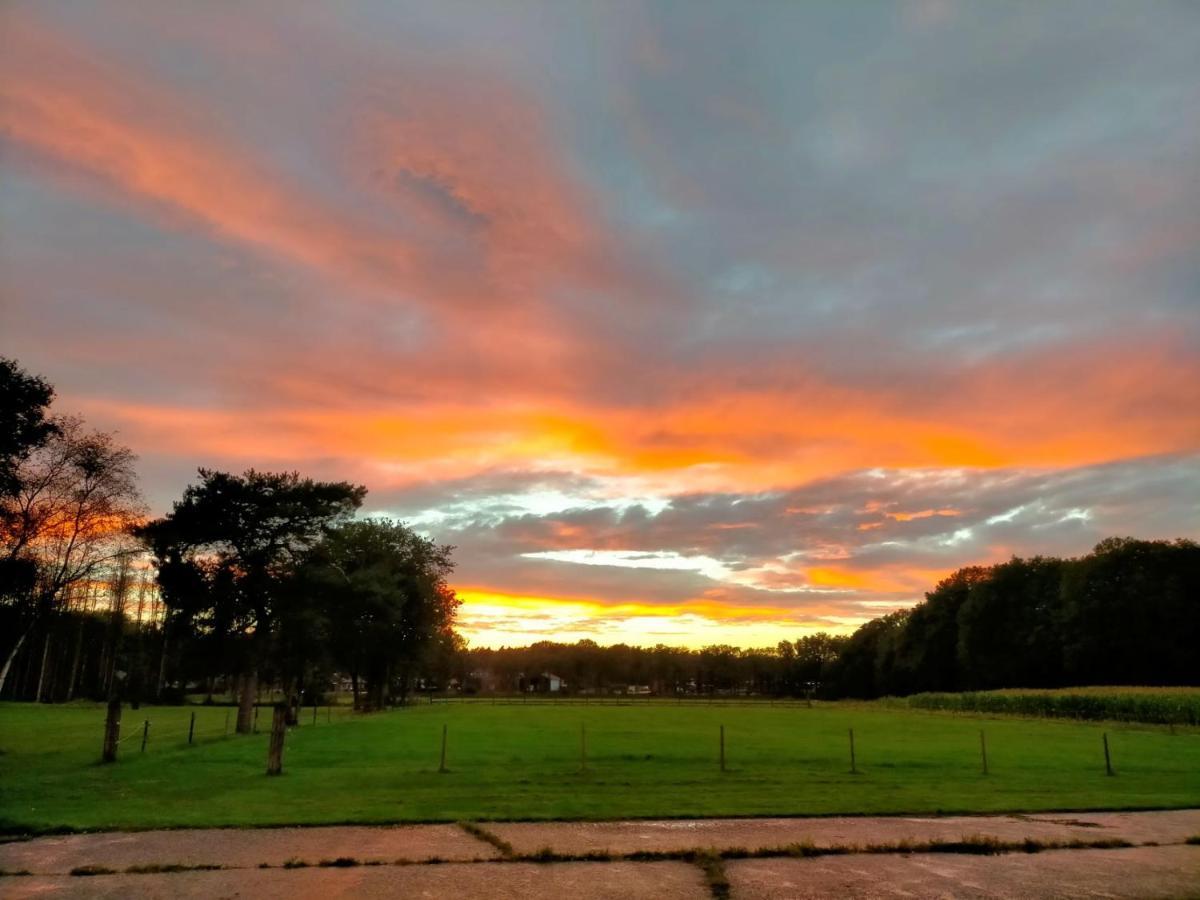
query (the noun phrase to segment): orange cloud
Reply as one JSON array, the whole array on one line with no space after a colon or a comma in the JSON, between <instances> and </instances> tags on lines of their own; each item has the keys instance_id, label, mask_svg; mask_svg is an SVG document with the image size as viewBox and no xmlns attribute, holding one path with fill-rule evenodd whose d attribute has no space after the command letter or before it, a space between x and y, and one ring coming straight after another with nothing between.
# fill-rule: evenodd
<instances>
[{"instance_id":1,"label":"orange cloud","mask_svg":"<svg viewBox=\"0 0 1200 900\"><path fill-rule=\"evenodd\" d=\"M938 517L956 517L960 515L959 510L949 509L927 509L914 512L892 512L884 513L887 517L900 522L905 522L937 516Z\"/></svg>"},{"instance_id":2,"label":"orange cloud","mask_svg":"<svg viewBox=\"0 0 1200 900\"><path fill-rule=\"evenodd\" d=\"M221 234L271 250L287 258L318 267L330 266L347 251L345 237L330 229L328 211L311 206L277 184L272 176L195 132L182 132L162 124L178 114L178 106L145 85L131 83L120 73L78 55L57 38L22 20L9 21L10 41L0 87L3 104L3 130L8 137L100 177L127 194L195 218Z\"/></svg>"},{"instance_id":3,"label":"orange cloud","mask_svg":"<svg viewBox=\"0 0 1200 900\"><path fill-rule=\"evenodd\" d=\"M684 396L666 405L629 408L597 405L548 392L539 402L500 395L481 402L445 403L418 396L412 403L376 409L356 397L341 405L264 407L251 410L210 410L88 399L84 411L116 424L146 451L190 453L230 460L273 462L335 458L355 460L380 485L402 485L414 479L464 477L494 468L564 471L636 481L649 489L671 492L773 489L853 469L1086 465L1116 458L1185 451L1200 447L1200 361L1173 358L1168 349L1151 361L1136 349L1088 363L1082 360L1074 373L1072 413L1060 413L1064 399L1014 383L1009 389L1030 399L978 418L972 409L988 402L989 389L965 380L956 408L910 409L887 394L833 387L798 398L778 391L716 391L696 401ZM897 522L955 514L952 508L885 513ZM1038 381L1051 361L1031 359L1026 383ZM1112 379L1111 368L1142 370L1144 379ZM1177 385L1174 397L1163 398L1160 384Z\"/></svg>"},{"instance_id":4,"label":"orange cloud","mask_svg":"<svg viewBox=\"0 0 1200 900\"><path fill-rule=\"evenodd\" d=\"M596 221L589 201L564 173L536 106L493 74L396 67L378 85L361 87L389 113L360 112L343 176L360 187L359 203L335 202L230 134L199 98L177 95L129 76L125 70L42 26L30 14L7 14L6 52L0 64L0 131L10 140L98 181L124 201L149 207L173 225L203 226L218 238L317 273L343 289L349 285L373 298L418 305L436 316L453 316L460 306L491 321L491 338L506 332L527 351L566 352L549 307L540 302L550 281L563 276L588 289L625 287L615 295L626 296L632 283L613 261L621 256ZM447 261L444 248L457 240L471 252Z\"/></svg>"}]
</instances>

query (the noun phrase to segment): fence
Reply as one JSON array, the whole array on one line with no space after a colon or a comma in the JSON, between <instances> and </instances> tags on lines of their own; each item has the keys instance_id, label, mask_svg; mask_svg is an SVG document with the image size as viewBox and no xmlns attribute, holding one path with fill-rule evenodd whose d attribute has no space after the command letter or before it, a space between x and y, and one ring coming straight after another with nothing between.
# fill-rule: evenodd
<instances>
[{"instance_id":1,"label":"fence","mask_svg":"<svg viewBox=\"0 0 1200 900\"><path fill-rule=\"evenodd\" d=\"M563 706L640 706L657 705L680 706L728 706L802 708L811 708L814 701L802 698L778 698L747 696L729 696L689 695L681 696L641 695L563 695L529 693L464 696L460 695L415 695L408 700L408 705L460 705L523 706L540 705Z\"/></svg>"},{"instance_id":2,"label":"fence","mask_svg":"<svg viewBox=\"0 0 1200 900\"><path fill-rule=\"evenodd\" d=\"M234 706L206 706L198 708L176 707L152 707L148 716L142 716L141 711L130 708L124 709L119 723L121 735L114 745L126 752L131 744L140 754L167 746L174 748L212 742L235 736L238 711ZM327 725L343 722L354 713L347 707L302 707L298 716L298 724L309 727ZM266 704L255 704L251 734L259 734L259 712L265 708L270 712L274 707ZM106 736L110 724L106 718L99 728ZM264 733L269 731L269 715L262 723ZM108 761L117 759L115 753Z\"/></svg>"}]
</instances>

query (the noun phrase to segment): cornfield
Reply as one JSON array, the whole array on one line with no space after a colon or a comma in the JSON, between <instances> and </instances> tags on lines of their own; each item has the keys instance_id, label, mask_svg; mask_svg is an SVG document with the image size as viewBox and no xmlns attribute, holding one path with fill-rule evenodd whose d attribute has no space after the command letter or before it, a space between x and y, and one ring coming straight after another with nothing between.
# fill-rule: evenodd
<instances>
[{"instance_id":1,"label":"cornfield","mask_svg":"<svg viewBox=\"0 0 1200 900\"><path fill-rule=\"evenodd\" d=\"M903 700L910 708L1094 720L1102 720L1181 725L1200 725L1200 688L1095 687L1054 690L1011 690L952 693L927 693L910 696Z\"/></svg>"}]
</instances>

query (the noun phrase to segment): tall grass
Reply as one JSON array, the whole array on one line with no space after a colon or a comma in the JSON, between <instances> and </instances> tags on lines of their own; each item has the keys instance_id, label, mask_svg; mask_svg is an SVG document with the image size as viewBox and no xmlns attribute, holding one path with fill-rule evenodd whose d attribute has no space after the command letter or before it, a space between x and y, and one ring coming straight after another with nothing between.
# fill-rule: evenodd
<instances>
[{"instance_id":1,"label":"tall grass","mask_svg":"<svg viewBox=\"0 0 1200 900\"><path fill-rule=\"evenodd\" d=\"M904 703L911 708L1093 720L1103 720L1182 725L1200 725L1200 688L1097 687L1056 690L1012 690L952 693L923 693L905 698Z\"/></svg>"}]
</instances>

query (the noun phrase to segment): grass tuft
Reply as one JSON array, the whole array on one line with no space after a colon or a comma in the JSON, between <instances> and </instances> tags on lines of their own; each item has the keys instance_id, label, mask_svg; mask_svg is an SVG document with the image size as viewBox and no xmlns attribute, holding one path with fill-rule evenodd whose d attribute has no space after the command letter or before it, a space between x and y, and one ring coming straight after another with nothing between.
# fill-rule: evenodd
<instances>
[{"instance_id":1,"label":"grass tuft","mask_svg":"<svg viewBox=\"0 0 1200 900\"><path fill-rule=\"evenodd\" d=\"M467 821L459 821L459 826L469 834L478 839L490 844L496 848L504 858L509 859L516 857L515 851L511 844L476 823Z\"/></svg>"},{"instance_id":2,"label":"grass tuft","mask_svg":"<svg viewBox=\"0 0 1200 900\"><path fill-rule=\"evenodd\" d=\"M99 865L87 865L76 867L70 870L69 875L77 877L87 877L104 875L117 874L117 871L108 867Z\"/></svg>"},{"instance_id":3,"label":"grass tuft","mask_svg":"<svg viewBox=\"0 0 1200 900\"><path fill-rule=\"evenodd\" d=\"M699 866L714 900L729 900L731 888L725 869L724 860L720 854L711 850L694 852L692 861Z\"/></svg>"},{"instance_id":4,"label":"grass tuft","mask_svg":"<svg viewBox=\"0 0 1200 900\"><path fill-rule=\"evenodd\" d=\"M329 868L344 868L355 867L361 865L360 861L352 857L341 856L333 859L324 859L318 862L318 867Z\"/></svg>"}]
</instances>

